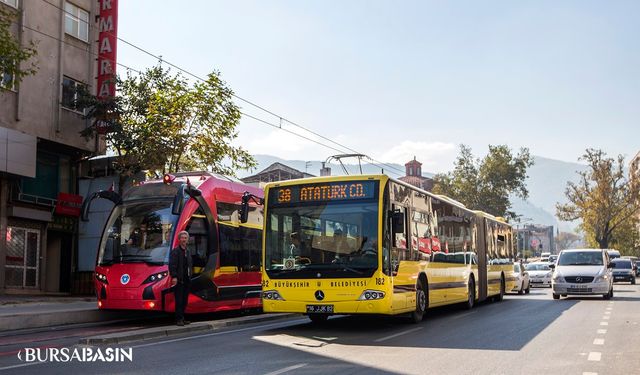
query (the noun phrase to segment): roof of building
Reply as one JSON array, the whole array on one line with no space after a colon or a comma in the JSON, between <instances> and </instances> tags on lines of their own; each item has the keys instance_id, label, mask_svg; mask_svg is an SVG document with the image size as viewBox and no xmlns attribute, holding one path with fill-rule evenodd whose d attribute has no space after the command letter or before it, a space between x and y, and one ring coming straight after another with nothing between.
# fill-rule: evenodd
<instances>
[{"instance_id":1,"label":"roof of building","mask_svg":"<svg viewBox=\"0 0 640 375\"><path fill-rule=\"evenodd\" d=\"M301 178L314 177L314 175L304 172L298 170L281 163L276 162L259 172L253 175L242 178L242 181L247 182L270 181L274 181L290 179Z\"/></svg>"}]
</instances>

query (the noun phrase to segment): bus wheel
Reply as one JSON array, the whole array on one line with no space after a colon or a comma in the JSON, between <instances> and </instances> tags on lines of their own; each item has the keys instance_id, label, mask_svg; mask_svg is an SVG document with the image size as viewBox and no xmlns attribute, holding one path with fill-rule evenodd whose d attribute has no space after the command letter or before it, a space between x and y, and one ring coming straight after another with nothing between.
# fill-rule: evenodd
<instances>
[{"instance_id":1,"label":"bus wheel","mask_svg":"<svg viewBox=\"0 0 640 375\"><path fill-rule=\"evenodd\" d=\"M499 295L495 296L495 301L498 302L502 301L504 299L505 289L505 282L503 277L501 277L500 284L500 291Z\"/></svg>"},{"instance_id":2,"label":"bus wheel","mask_svg":"<svg viewBox=\"0 0 640 375\"><path fill-rule=\"evenodd\" d=\"M315 324L322 324L326 322L327 322L329 315L327 314L311 314L307 316L309 317L309 319Z\"/></svg>"},{"instance_id":3,"label":"bus wheel","mask_svg":"<svg viewBox=\"0 0 640 375\"><path fill-rule=\"evenodd\" d=\"M427 298L426 289L422 281L418 281L416 289L416 309L411 315L410 319L412 323L418 323L422 321L427 308Z\"/></svg>"},{"instance_id":4,"label":"bus wheel","mask_svg":"<svg viewBox=\"0 0 640 375\"><path fill-rule=\"evenodd\" d=\"M474 307L475 301L475 283L473 278L469 278L468 289L468 297L467 301L465 305L465 309L471 309Z\"/></svg>"}]
</instances>

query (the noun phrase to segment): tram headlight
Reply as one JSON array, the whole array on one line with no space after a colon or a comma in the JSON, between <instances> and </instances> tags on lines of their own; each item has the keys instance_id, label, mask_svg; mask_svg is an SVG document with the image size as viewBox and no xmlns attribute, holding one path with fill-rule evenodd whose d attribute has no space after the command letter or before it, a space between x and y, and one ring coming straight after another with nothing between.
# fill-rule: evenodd
<instances>
[{"instance_id":1,"label":"tram headlight","mask_svg":"<svg viewBox=\"0 0 640 375\"><path fill-rule=\"evenodd\" d=\"M168 271L164 271L164 272L155 273L149 276L143 283L144 284L155 282L156 282L163 279L168 276Z\"/></svg>"},{"instance_id":2,"label":"tram headlight","mask_svg":"<svg viewBox=\"0 0 640 375\"><path fill-rule=\"evenodd\" d=\"M270 290L268 291L263 291L262 294L262 298L266 300L277 300L284 301L284 298L280 295L278 291L274 290Z\"/></svg>"},{"instance_id":3,"label":"tram headlight","mask_svg":"<svg viewBox=\"0 0 640 375\"><path fill-rule=\"evenodd\" d=\"M95 272L95 276L97 280L103 283L108 284L107 277L104 275L98 272Z\"/></svg>"},{"instance_id":4,"label":"tram headlight","mask_svg":"<svg viewBox=\"0 0 640 375\"><path fill-rule=\"evenodd\" d=\"M358 299L359 300L374 300L383 299L385 295L386 294L382 291L376 290L365 290Z\"/></svg>"}]
</instances>

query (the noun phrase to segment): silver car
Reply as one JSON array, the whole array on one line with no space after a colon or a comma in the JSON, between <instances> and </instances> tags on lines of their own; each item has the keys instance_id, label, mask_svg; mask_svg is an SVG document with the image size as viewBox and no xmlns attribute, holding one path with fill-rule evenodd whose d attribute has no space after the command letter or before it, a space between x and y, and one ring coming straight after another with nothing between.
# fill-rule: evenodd
<instances>
[{"instance_id":1,"label":"silver car","mask_svg":"<svg viewBox=\"0 0 640 375\"><path fill-rule=\"evenodd\" d=\"M552 280L552 275L553 271L549 266L549 262L533 262L526 265L526 269L529 273L531 285L535 287L540 286L551 287Z\"/></svg>"},{"instance_id":2,"label":"silver car","mask_svg":"<svg viewBox=\"0 0 640 375\"><path fill-rule=\"evenodd\" d=\"M602 295L604 299L610 299L613 295L613 286L612 265L609 260L607 252L601 249L573 249L569 250L563 250L559 255L557 263L549 265L554 270L552 278L553 299L558 299L562 296L573 295Z\"/></svg>"}]
</instances>

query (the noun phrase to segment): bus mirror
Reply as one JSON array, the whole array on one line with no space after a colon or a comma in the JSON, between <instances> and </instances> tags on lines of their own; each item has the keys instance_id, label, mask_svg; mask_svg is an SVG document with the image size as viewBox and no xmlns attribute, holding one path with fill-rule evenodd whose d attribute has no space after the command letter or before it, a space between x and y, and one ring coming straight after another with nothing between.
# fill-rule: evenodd
<instances>
[{"instance_id":1,"label":"bus mirror","mask_svg":"<svg viewBox=\"0 0 640 375\"><path fill-rule=\"evenodd\" d=\"M180 215L184 207L185 195L185 189L186 185L182 184L184 185L180 186L174 198L172 206L172 214L175 215Z\"/></svg>"},{"instance_id":2,"label":"bus mirror","mask_svg":"<svg viewBox=\"0 0 640 375\"><path fill-rule=\"evenodd\" d=\"M241 206L239 214L241 223L245 223L248 221L249 209L250 209L249 202L251 200L260 205L264 205L264 199L256 196L252 194L245 190L241 199Z\"/></svg>"},{"instance_id":3,"label":"bus mirror","mask_svg":"<svg viewBox=\"0 0 640 375\"><path fill-rule=\"evenodd\" d=\"M240 222L242 223L246 223L248 220L248 216L249 206L248 202L243 202L241 206L240 213Z\"/></svg>"},{"instance_id":4,"label":"bus mirror","mask_svg":"<svg viewBox=\"0 0 640 375\"><path fill-rule=\"evenodd\" d=\"M397 233L403 233L405 228L404 217L404 213L401 211L393 211L392 214L392 230L394 234Z\"/></svg>"}]
</instances>

